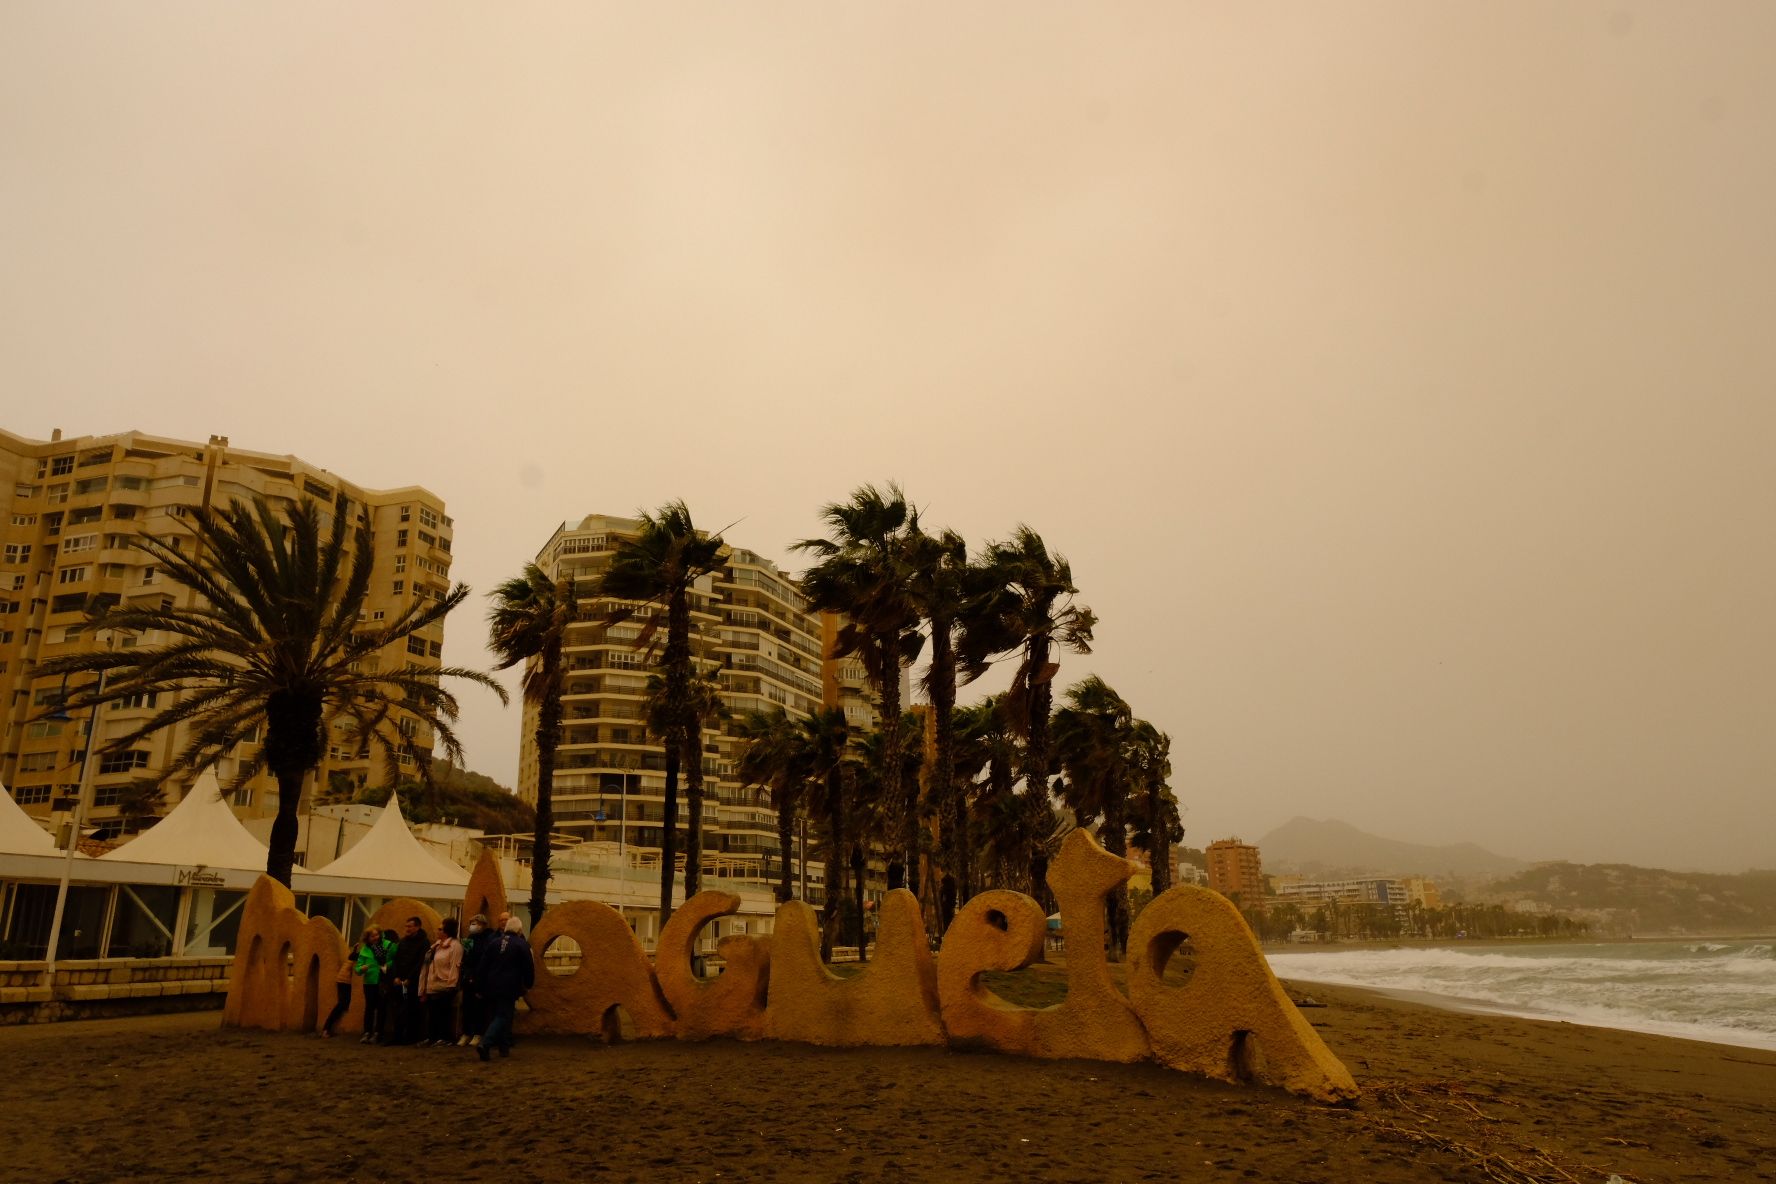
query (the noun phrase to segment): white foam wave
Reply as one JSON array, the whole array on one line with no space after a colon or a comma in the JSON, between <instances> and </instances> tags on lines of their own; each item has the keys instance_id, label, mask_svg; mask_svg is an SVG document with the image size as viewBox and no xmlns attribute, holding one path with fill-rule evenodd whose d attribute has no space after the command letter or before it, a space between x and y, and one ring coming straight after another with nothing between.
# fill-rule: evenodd
<instances>
[{"instance_id":1,"label":"white foam wave","mask_svg":"<svg viewBox=\"0 0 1776 1184\"><path fill-rule=\"evenodd\" d=\"M1768 946L1725 943L1707 951L1669 942L1613 945L1533 947L1520 951L1430 948L1277 954L1269 958L1276 973L1287 978L1408 991L1478 1002L1509 1013L1776 1049L1776 960L1767 955Z\"/></svg>"}]
</instances>

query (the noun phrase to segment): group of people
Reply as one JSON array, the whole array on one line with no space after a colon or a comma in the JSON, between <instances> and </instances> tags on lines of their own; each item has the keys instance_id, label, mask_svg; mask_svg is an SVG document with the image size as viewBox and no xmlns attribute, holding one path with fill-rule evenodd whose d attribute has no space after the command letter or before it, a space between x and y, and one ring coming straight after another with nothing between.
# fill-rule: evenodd
<instances>
[{"instance_id":1,"label":"group of people","mask_svg":"<svg viewBox=\"0 0 1776 1184\"><path fill-rule=\"evenodd\" d=\"M474 1047L484 1062L496 1048L503 1057L510 1053L516 1004L535 982L532 956L519 919L502 911L490 926L484 914L472 917L459 940L457 919L443 919L435 937L427 933L420 917L407 917L399 934L371 925L349 952L336 978L337 1003L320 1028L320 1036L329 1037L350 1006L353 980L360 982L364 1006L364 1043L426 1047Z\"/></svg>"}]
</instances>

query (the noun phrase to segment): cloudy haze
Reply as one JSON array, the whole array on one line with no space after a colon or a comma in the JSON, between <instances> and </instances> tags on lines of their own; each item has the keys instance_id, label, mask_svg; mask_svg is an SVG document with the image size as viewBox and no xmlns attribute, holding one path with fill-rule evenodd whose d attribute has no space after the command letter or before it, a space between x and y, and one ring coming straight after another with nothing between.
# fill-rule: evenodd
<instances>
[{"instance_id":1,"label":"cloudy haze","mask_svg":"<svg viewBox=\"0 0 1776 1184\"><path fill-rule=\"evenodd\" d=\"M1510 855L1717 868L1776 865L1776 167L1776 9L1764 4L910 5L65 4L16 0L0 9L0 423L31 438L140 430L300 456L372 487L425 484L457 519L455 575L482 592L520 568L562 519L687 499L700 521L771 557L818 528L815 511L862 481L900 479L928 516L980 542L1026 520L1064 553L1102 622L1096 654L1064 663L1062 681L1098 672L1174 738L1176 782L1192 844L1309 814L1420 842L1473 840ZM462 727L473 767L513 780L518 712L469 692ZM452 623L446 660L484 665L480 597Z\"/></svg>"}]
</instances>

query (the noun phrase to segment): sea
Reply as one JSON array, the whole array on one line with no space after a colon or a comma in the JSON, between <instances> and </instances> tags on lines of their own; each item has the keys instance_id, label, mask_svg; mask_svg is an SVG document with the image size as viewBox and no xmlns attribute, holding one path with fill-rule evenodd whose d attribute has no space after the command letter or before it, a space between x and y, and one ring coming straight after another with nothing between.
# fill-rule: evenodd
<instances>
[{"instance_id":1,"label":"sea","mask_svg":"<svg viewBox=\"0 0 1776 1184\"><path fill-rule=\"evenodd\" d=\"M1776 1050L1776 938L1647 940L1510 945L1482 944L1380 949L1328 949L1268 954L1269 963L1280 979L1350 985L1439 997L1450 1006Z\"/></svg>"}]
</instances>

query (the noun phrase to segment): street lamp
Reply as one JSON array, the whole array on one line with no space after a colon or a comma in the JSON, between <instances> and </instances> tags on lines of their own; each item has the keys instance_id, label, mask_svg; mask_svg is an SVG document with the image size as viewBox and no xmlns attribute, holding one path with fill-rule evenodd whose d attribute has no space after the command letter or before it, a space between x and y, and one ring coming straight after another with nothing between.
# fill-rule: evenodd
<instances>
[{"instance_id":1,"label":"street lamp","mask_svg":"<svg viewBox=\"0 0 1776 1184\"><path fill-rule=\"evenodd\" d=\"M59 949L59 940L70 884L73 859L77 848L90 787L93 753L96 737L96 718L107 680L109 669L101 669L92 704L88 714L80 774L70 814L71 822L51 925L46 956L46 974L52 978ZM64 692L62 704L51 718L69 719L65 706L66 696ZM111 648L115 633L107 639L107 651Z\"/></svg>"}]
</instances>

